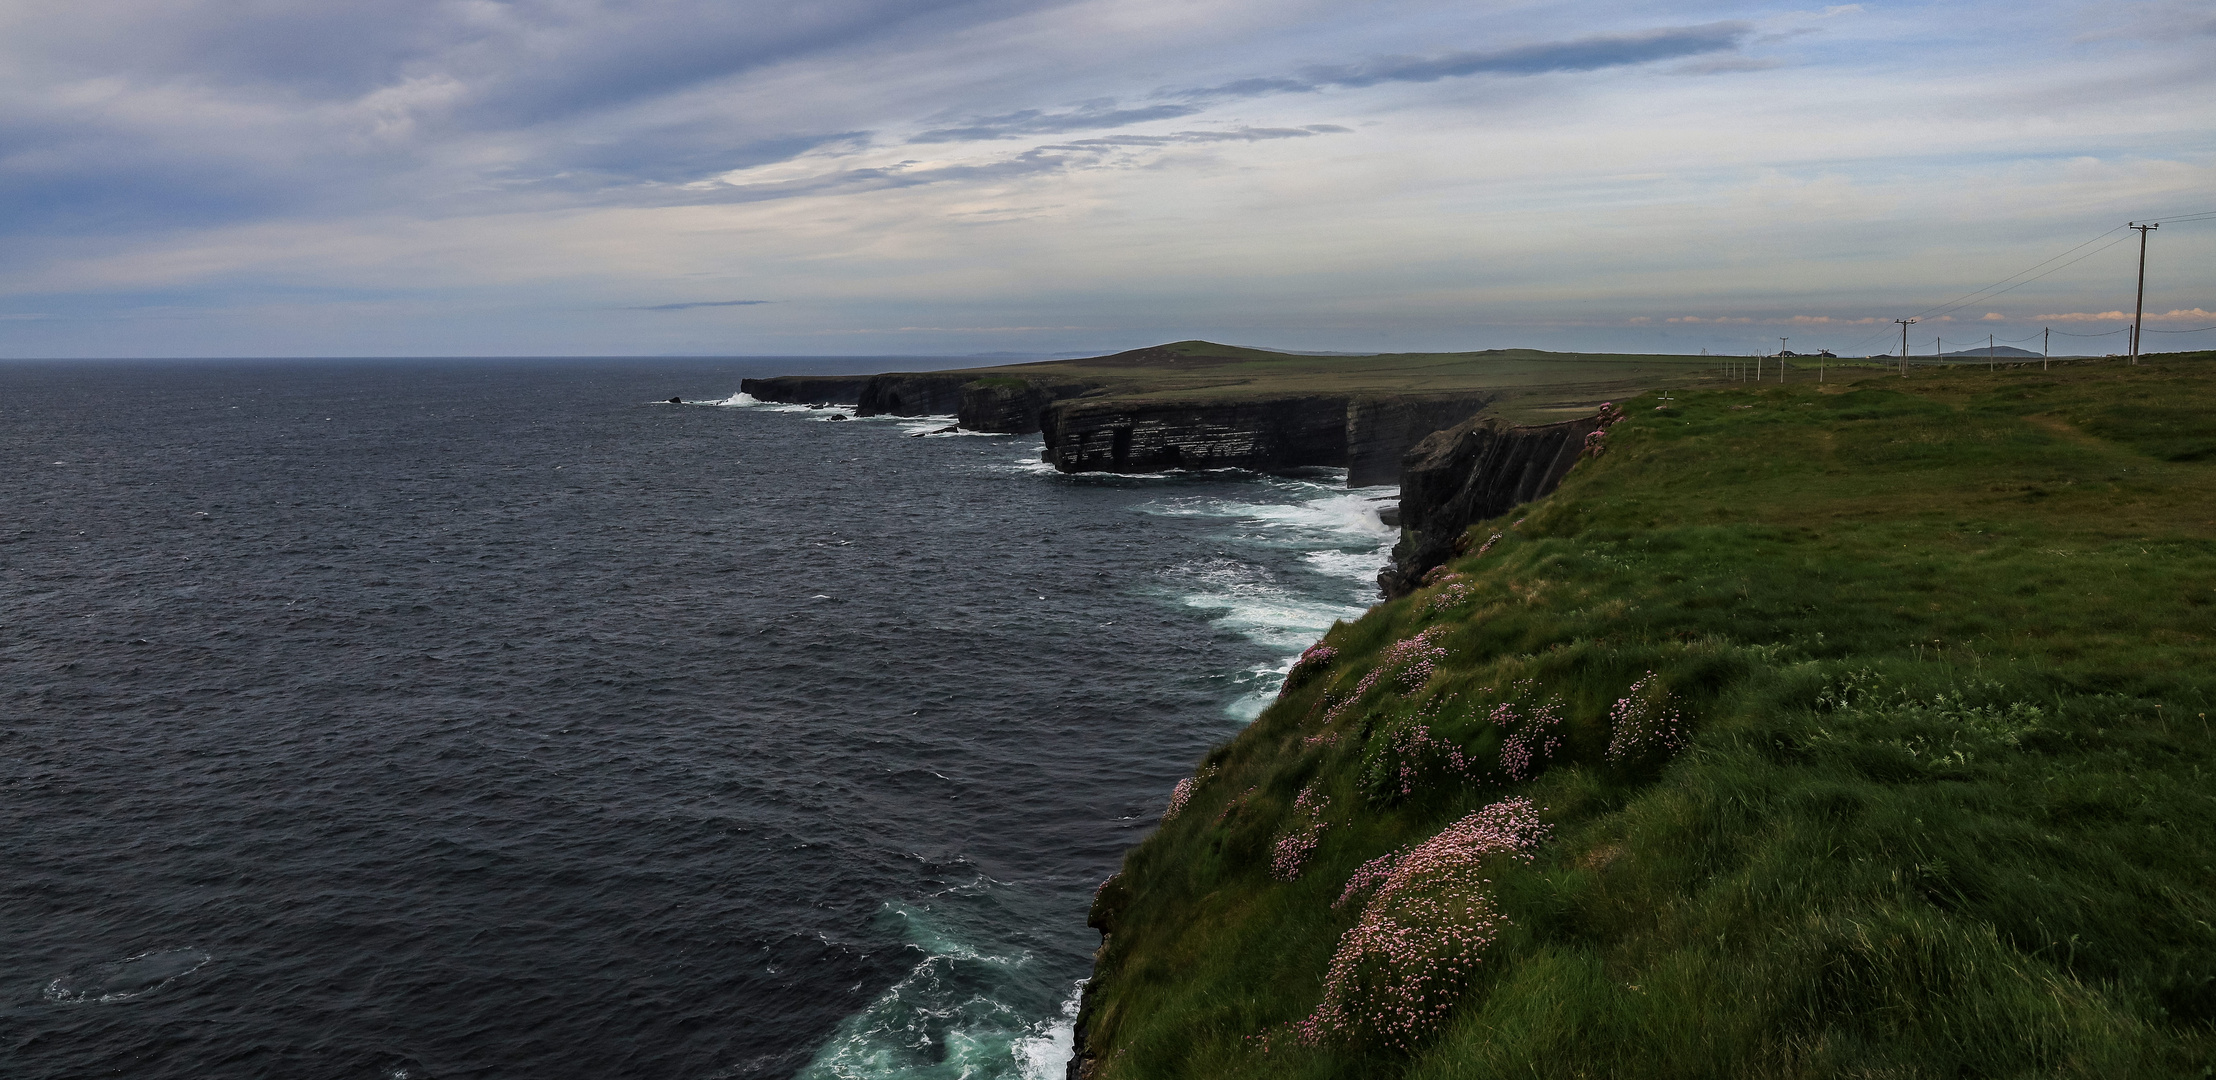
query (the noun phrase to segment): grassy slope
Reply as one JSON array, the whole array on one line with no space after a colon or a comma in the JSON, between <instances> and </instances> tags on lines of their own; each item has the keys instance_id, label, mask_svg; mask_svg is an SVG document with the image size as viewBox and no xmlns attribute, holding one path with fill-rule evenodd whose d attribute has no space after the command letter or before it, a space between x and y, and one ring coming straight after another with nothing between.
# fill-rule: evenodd
<instances>
[{"instance_id":1,"label":"grassy slope","mask_svg":"<svg viewBox=\"0 0 2216 1080\"><path fill-rule=\"evenodd\" d=\"M1446 606L1435 586L1329 632L1341 656L1218 751L1186 811L1133 851L1095 909L1111 926L1089 1035L1111 1077L1873 1076L2198 1075L2216 1056L2216 665L2216 361L2205 354L2146 365L1860 377L1858 383L1689 392L1667 413L1646 398L1553 497L1477 531L1507 534L1487 555L1460 560L1469 598ZM1501 858L1489 874L1506 927L1441 1029L1411 1055L1345 1042L1316 1049L1254 1040L1308 1014L1349 914L1330 907L1355 867L1514 792L1543 805L1554 835L1528 866ZM1526 784L1458 779L1433 762L1413 798L1379 799L1361 771L1417 713L1483 760L1496 761L1501 735L1477 715L1496 701L1562 703L1568 739L1550 769ZM1650 670L1698 732L1674 760L1607 762L1608 708ZM1425 685L1403 694L1389 680L1339 717L1335 746L1304 744L1385 647L1439 622L1451 655ZM1309 781L1330 798L1322 843L1297 882L1272 880L1269 849Z\"/></svg>"},{"instance_id":2,"label":"grassy slope","mask_svg":"<svg viewBox=\"0 0 2216 1080\"><path fill-rule=\"evenodd\" d=\"M1224 400L1312 393L1356 394L1441 393L1486 390L1504 395L1498 411L1521 420L1557 420L1562 410L1589 412L1594 403L1645 390L1721 382L1721 358L1636 355L1551 353L1534 350L1495 350L1471 353L1401 354L1355 357L1284 354L1188 340L1112 357L974 369L983 378L1081 379L1108 383L1110 396L1156 401ZM1812 368L1791 374L1796 381L1815 378Z\"/></svg>"}]
</instances>

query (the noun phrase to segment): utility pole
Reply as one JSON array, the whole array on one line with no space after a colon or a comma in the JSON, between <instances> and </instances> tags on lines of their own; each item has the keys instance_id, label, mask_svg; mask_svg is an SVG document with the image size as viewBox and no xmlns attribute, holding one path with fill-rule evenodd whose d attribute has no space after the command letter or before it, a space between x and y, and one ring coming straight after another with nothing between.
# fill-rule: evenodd
<instances>
[{"instance_id":1,"label":"utility pole","mask_svg":"<svg viewBox=\"0 0 2216 1080\"><path fill-rule=\"evenodd\" d=\"M2127 227L2141 232L2142 242L2139 262L2138 285L2134 321L2131 333L2131 364L2136 365L2140 352L2140 328L2143 315L2143 307L2147 236L2150 231L2159 227L2159 223L2152 223L2144 226L2133 223L2127 223Z\"/></svg>"},{"instance_id":2,"label":"utility pole","mask_svg":"<svg viewBox=\"0 0 2216 1080\"><path fill-rule=\"evenodd\" d=\"M2051 328L2043 328L2042 339L2042 370L2049 370L2049 343L2051 335Z\"/></svg>"},{"instance_id":3,"label":"utility pole","mask_svg":"<svg viewBox=\"0 0 2216 1080\"><path fill-rule=\"evenodd\" d=\"M1787 337L1780 337L1781 346L1779 355L1782 357L1786 349L1786 344L1790 339Z\"/></svg>"},{"instance_id":4,"label":"utility pole","mask_svg":"<svg viewBox=\"0 0 2216 1080\"><path fill-rule=\"evenodd\" d=\"M1995 370L1994 349L1994 335L1989 333L1988 357L1989 363L1989 372Z\"/></svg>"},{"instance_id":5,"label":"utility pole","mask_svg":"<svg viewBox=\"0 0 2216 1080\"><path fill-rule=\"evenodd\" d=\"M1901 363L1901 371L1902 377L1907 377L1907 362L1909 353L1908 332L1908 326L1917 323L1916 319L1896 319L1895 322L1901 325L1902 340Z\"/></svg>"}]
</instances>

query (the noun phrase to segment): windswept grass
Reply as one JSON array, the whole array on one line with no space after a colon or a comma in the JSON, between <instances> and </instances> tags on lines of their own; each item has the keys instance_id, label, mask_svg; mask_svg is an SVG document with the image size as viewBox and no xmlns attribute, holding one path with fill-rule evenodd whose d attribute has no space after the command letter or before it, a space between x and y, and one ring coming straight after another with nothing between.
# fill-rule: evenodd
<instances>
[{"instance_id":1,"label":"windswept grass","mask_svg":"<svg viewBox=\"0 0 2216 1080\"><path fill-rule=\"evenodd\" d=\"M1687 392L1667 411L1644 399L1553 497L1476 530L1501 539L1438 583L1333 629L1275 706L1201 765L1180 813L1131 853L1094 908L1109 933L1085 1023L1100 1077L2200 1076L2216 1056L2216 414L2216 363L2206 356L2061 369L1862 376L1856 382ZM1341 901L1357 871L1515 797L1537 804L1546 838L1489 854L1469 906L1423 918L1479 926L1397 938L1403 969L1379 959L1335 986L1376 986L1407 975L1448 1004L1407 1050L1373 1023L1296 1038L1326 1000L1326 976L1365 905Z\"/></svg>"}]
</instances>

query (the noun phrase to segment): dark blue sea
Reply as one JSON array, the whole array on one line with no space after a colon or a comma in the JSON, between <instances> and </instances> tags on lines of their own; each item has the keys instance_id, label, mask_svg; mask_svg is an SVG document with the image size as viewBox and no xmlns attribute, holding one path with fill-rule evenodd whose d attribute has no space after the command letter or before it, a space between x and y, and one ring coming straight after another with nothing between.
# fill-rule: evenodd
<instances>
[{"instance_id":1,"label":"dark blue sea","mask_svg":"<svg viewBox=\"0 0 2216 1080\"><path fill-rule=\"evenodd\" d=\"M757 405L736 392L743 375L931 366L885 357L872 361L674 360L0 362L0 1075L21 1080L184 1078L1046 1077L1066 1061L1074 996L1098 939L1083 923L1093 888L1155 823L1171 784L1257 712L1300 647L1368 603L1389 535L1373 516L1381 490L1347 492L1336 473L1064 477L1038 464L1038 437L930 434L952 420L847 419L843 411Z\"/></svg>"}]
</instances>

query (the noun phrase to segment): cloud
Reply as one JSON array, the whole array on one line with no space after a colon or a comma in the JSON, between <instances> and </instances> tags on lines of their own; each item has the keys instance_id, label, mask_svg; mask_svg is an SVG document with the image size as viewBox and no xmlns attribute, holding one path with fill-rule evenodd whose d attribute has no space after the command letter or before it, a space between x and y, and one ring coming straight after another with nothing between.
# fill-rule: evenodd
<instances>
[{"instance_id":1,"label":"cloud","mask_svg":"<svg viewBox=\"0 0 2216 1080\"><path fill-rule=\"evenodd\" d=\"M1606 69L1731 50L1755 30L1751 22L1731 21L1628 33L1597 35L1499 50L1454 52L1435 56L1387 56L1352 64L1313 66L1293 75L1253 77L1207 87L1170 91L1161 96L1177 100L1159 104L1126 106L1109 98L1058 111L1027 110L969 119L959 124L924 130L907 141L919 144L1006 139L1022 135L1105 129L1194 115L1214 104L1278 94L1318 92L1336 88L1358 89L1393 83L1425 83L1484 74L1522 76ZM1750 60L1743 66L1716 70L1759 70L1775 63Z\"/></svg>"},{"instance_id":2,"label":"cloud","mask_svg":"<svg viewBox=\"0 0 2216 1080\"><path fill-rule=\"evenodd\" d=\"M1166 104L1133 108L1118 108L1111 102L1055 113L1027 110L971 120L960 126L928 130L911 137L907 142L919 144L1006 139L1026 134L1055 134L1084 130L1097 130L1186 117L1202 111L1204 106L1189 104Z\"/></svg>"},{"instance_id":3,"label":"cloud","mask_svg":"<svg viewBox=\"0 0 2216 1080\"><path fill-rule=\"evenodd\" d=\"M1989 312L1980 317L1980 321L2006 321L2005 316L1997 312Z\"/></svg>"},{"instance_id":4,"label":"cloud","mask_svg":"<svg viewBox=\"0 0 2216 1080\"><path fill-rule=\"evenodd\" d=\"M1755 28L1745 21L1725 21L1692 26L1663 28L1625 34L1606 34L1499 50L1450 53L1432 57L1395 56L1375 59L1358 64L1310 67L1298 75L1245 79L1208 88L1183 91L1171 96L1215 100L1340 88L1361 88L1387 83L1422 83L1481 74L1524 75L1598 70L1736 49Z\"/></svg>"},{"instance_id":5,"label":"cloud","mask_svg":"<svg viewBox=\"0 0 2216 1080\"><path fill-rule=\"evenodd\" d=\"M1728 56L1690 62L1671 69L1672 74L1689 75L1711 75L1745 73L1773 70L1784 66L1783 62L1775 59L1740 56Z\"/></svg>"},{"instance_id":6,"label":"cloud","mask_svg":"<svg viewBox=\"0 0 2216 1080\"><path fill-rule=\"evenodd\" d=\"M2129 322L2133 317L2132 313L2114 310L2095 313L2088 312L2050 313L2033 316L2031 321L2048 322ZM2216 320L2216 313L2197 307L2187 309L2176 309L2163 313L2146 313L2143 319L2148 322L2167 321L2205 321Z\"/></svg>"},{"instance_id":7,"label":"cloud","mask_svg":"<svg viewBox=\"0 0 2216 1080\"><path fill-rule=\"evenodd\" d=\"M708 307L753 306L774 303L766 300L730 300L724 301L683 302L657 305L628 307L623 310L648 311L674 311Z\"/></svg>"}]
</instances>

